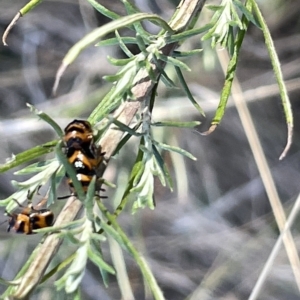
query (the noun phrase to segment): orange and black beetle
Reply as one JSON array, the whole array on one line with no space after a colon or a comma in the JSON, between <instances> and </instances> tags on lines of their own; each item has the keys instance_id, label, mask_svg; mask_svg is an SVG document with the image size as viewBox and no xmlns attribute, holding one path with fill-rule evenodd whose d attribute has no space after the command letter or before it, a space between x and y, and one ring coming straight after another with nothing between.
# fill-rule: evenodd
<instances>
[{"instance_id":1,"label":"orange and black beetle","mask_svg":"<svg viewBox=\"0 0 300 300\"><path fill-rule=\"evenodd\" d=\"M97 167L99 166L103 159L103 153L101 153L101 147L97 147L94 142L93 132L91 125L87 120L75 120L68 124L65 130L65 135L63 139L65 143L66 147L65 152L67 158L70 164L74 166L77 176L78 181L81 182L84 191L86 192L91 181L93 177L97 175L96 172ZM72 180L68 176L66 173L66 177L68 178L68 182L72 195L74 195L75 191ZM59 197L62 199L66 197Z\"/></svg>"},{"instance_id":2,"label":"orange and black beetle","mask_svg":"<svg viewBox=\"0 0 300 300\"><path fill-rule=\"evenodd\" d=\"M32 234L34 229L38 229L51 226L54 220L54 215L52 211L48 209L41 209L35 208L31 205L26 207L19 213L8 214L10 218L9 218L8 222L9 224L7 230L8 232L12 230L17 233ZM36 207L43 205L44 201L43 199Z\"/></svg>"},{"instance_id":3,"label":"orange and black beetle","mask_svg":"<svg viewBox=\"0 0 300 300\"><path fill-rule=\"evenodd\" d=\"M87 121L83 120L78 120L76 119L69 123L64 130L65 134L64 133L63 141L65 142L67 150L68 149L79 149L83 147L88 149L89 147L94 145L94 141L93 132L91 124Z\"/></svg>"}]
</instances>

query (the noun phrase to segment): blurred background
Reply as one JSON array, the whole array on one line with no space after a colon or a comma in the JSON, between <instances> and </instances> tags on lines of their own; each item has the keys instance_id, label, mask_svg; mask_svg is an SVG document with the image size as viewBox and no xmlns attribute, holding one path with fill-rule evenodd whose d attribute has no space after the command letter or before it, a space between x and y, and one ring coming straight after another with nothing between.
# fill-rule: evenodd
<instances>
[{"instance_id":1,"label":"blurred background","mask_svg":"<svg viewBox=\"0 0 300 300\"><path fill-rule=\"evenodd\" d=\"M222 299L231 300L248 298L278 236L278 230L248 142L233 102L229 101L225 116L221 124L213 134L205 137L190 129L160 129L153 132L158 140L189 150L197 158L197 162L175 155L165 154L175 185L173 194L157 182L155 193L156 207L154 211L146 209L131 216L131 204L118 219L134 243L147 259L167 299ZM57 138L49 126L35 117L26 107L27 102L49 114L63 127L75 118L86 118L110 87L101 77L117 71L107 61L106 56L121 57L123 53L116 47L92 47L84 51L63 76L55 98L50 94L57 69L69 48L91 30L107 22L106 18L96 13L86 1L53 0L43 2L27 15L19 20L7 39L8 47L0 46L0 163L4 163L6 159L29 148ZM287 215L299 192L299 173L300 145L299 141L300 49L300 2L291 0L266 0L258 2L269 26L282 67L293 108L295 123L294 142L286 158L282 161L278 160L286 142L286 127L282 105L261 30L251 25L245 39L240 56L237 74L282 202ZM181 90L169 89L160 84L153 120L198 120L202 122L197 131L206 131L217 106L224 78L216 53L210 49L209 43L201 43L199 36L189 40L182 46L183 50L203 48L204 52L185 61L192 68L192 72L184 74L194 95L206 113L206 118L200 117ZM41 239L39 235L25 236L6 233L6 223L0 226L1 245L0 250L0 276L8 280L12 279ZM276 259L259 298L264 300L281 299L300 299L299 293L284 247ZM104 177L118 185L117 189L108 188L106 206L117 202L133 163L136 147L134 138L110 163ZM87 268L81 290L84 299L120 299L121 295L116 279L111 276L109 288L104 287L97 268L91 264ZM165 0L135 0L136 5L143 11L156 13L168 20L179 1ZM141 273L131 258L124 252L130 282L136 299L151 299L150 294L145 292ZM0 0L0 27L2 33L19 9L27 3L23 0L16 1ZM15 169L0 175L0 198L4 199L14 192L11 179L21 181L26 178L13 176ZM53 279L49 279L36 293L32 299L53 299ZM102 4L121 15L125 13L121 2L101 0ZM296 244L300 244L299 217L291 230ZM104 245L104 256L110 261L110 251L116 251L111 241ZM209 21L211 13L205 8L199 22L199 27ZM66 245L56 258L65 257L70 246ZM53 209L57 214L64 203L58 201ZM155 33L158 28L146 23L148 30ZM60 291L60 299L73 299ZM170 76L176 78L172 68L166 68ZM139 50L131 46L132 53ZM207 4L219 4L208 0ZM6 289L1 285L0 292ZM7 218L3 215L0 222Z\"/></svg>"}]
</instances>

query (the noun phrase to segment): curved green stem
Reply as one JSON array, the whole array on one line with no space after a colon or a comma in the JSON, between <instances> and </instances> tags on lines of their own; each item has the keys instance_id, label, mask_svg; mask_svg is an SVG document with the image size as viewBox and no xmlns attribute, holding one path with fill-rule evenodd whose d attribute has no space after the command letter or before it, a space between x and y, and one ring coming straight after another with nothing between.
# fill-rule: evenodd
<instances>
[{"instance_id":1,"label":"curved green stem","mask_svg":"<svg viewBox=\"0 0 300 300\"><path fill-rule=\"evenodd\" d=\"M285 83L283 77L281 69L280 64L275 48L270 32L267 25L257 4L255 0L251 0L253 7L253 9L256 14L257 18L262 30L265 40L266 46L268 50L274 72L279 88L283 107L287 124L288 130L287 144L279 159L283 159L290 147L292 142L293 130L293 116L291 104L288 95Z\"/></svg>"},{"instance_id":2,"label":"curved green stem","mask_svg":"<svg viewBox=\"0 0 300 300\"><path fill-rule=\"evenodd\" d=\"M128 252L132 255L136 262L139 266L143 275L151 290L155 299L158 300L163 300L165 299L161 290L157 283L156 279L151 271L149 266L144 258L137 250L128 238L124 232L116 221L114 216L108 212L106 208L101 201L97 201L97 203L101 211L105 216L114 228L119 235L122 241Z\"/></svg>"}]
</instances>

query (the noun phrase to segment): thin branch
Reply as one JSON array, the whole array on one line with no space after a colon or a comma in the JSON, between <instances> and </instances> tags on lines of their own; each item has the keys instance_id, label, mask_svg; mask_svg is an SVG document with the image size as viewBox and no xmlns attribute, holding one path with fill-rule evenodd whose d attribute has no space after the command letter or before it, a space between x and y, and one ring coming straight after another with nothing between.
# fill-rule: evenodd
<instances>
[{"instance_id":1,"label":"thin branch","mask_svg":"<svg viewBox=\"0 0 300 300\"><path fill-rule=\"evenodd\" d=\"M290 101L284 81L282 72L280 64L278 57L269 29L259 8L255 0L251 0L253 9L261 26L262 30L265 40L266 46L268 50L274 72L274 74L278 84L283 107L287 124L287 142L285 147L279 159L282 160L286 155L291 146L292 142L294 122L293 119L293 114L291 105Z\"/></svg>"},{"instance_id":2,"label":"thin branch","mask_svg":"<svg viewBox=\"0 0 300 300\"><path fill-rule=\"evenodd\" d=\"M5 31L2 37L2 41L4 45L4 46L8 46L7 41L6 43L7 37L13 27L22 15L20 12L18 12L8 26Z\"/></svg>"},{"instance_id":3,"label":"thin branch","mask_svg":"<svg viewBox=\"0 0 300 300\"><path fill-rule=\"evenodd\" d=\"M28 294L33 291L40 281L54 255L58 250L62 240L58 238L56 234L52 234L46 238L34 260L33 264L29 266L25 276L21 277L21 282L16 291L14 296L20 298L28 297ZM116 118L124 124L129 125L137 112L140 108L142 103L148 96L155 84L148 76L146 72L142 71L137 74L134 81L135 83L132 89L132 93L135 100L129 101L122 104L115 114ZM194 15L200 12L206 0L182 0L178 7L174 17L169 24L175 31L181 31L188 27ZM100 143L103 151L106 152L105 159L108 161L122 137L123 132L115 130L115 126L113 124L105 134ZM82 205L78 199L70 198L67 202L64 208L58 217L54 226L60 226L73 220L79 212ZM162 51L164 55L170 55L179 44L175 43L166 46ZM159 70L165 66L165 62L161 62L160 68L154 68L155 75L159 77Z\"/></svg>"},{"instance_id":4,"label":"thin branch","mask_svg":"<svg viewBox=\"0 0 300 300\"><path fill-rule=\"evenodd\" d=\"M274 246L271 253L270 254L268 259L265 264L253 289L252 290L248 300L254 300L258 299L259 295L260 292L265 282L273 264L282 246L282 243L287 232L290 232L290 230L298 215L300 208L300 195L298 195L298 196L283 229Z\"/></svg>"}]
</instances>

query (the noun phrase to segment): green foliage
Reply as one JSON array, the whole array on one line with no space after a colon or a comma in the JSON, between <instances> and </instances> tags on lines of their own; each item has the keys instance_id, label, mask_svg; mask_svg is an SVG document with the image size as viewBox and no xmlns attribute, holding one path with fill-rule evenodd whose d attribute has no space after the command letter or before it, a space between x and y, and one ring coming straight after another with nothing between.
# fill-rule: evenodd
<instances>
[{"instance_id":1,"label":"green foliage","mask_svg":"<svg viewBox=\"0 0 300 300\"><path fill-rule=\"evenodd\" d=\"M247 30L247 25L243 20L242 22L240 15L245 16L247 20L252 21L256 26L257 24L253 16L249 10L238 0L223 0L221 5L208 5L207 8L215 12L211 20L212 27L208 30L208 32L203 36L202 40L211 39L212 41L212 47L214 47L218 44L228 49L232 54L233 48L232 42L234 39L234 34L233 29L238 28L241 30Z\"/></svg>"},{"instance_id":2,"label":"green foliage","mask_svg":"<svg viewBox=\"0 0 300 300\"><path fill-rule=\"evenodd\" d=\"M64 146L62 141L63 131L50 116L29 106L36 115L51 126L58 136L58 140L33 148L15 156L9 161L0 167L0 173L30 161L50 152L54 152L55 157L44 162L32 163L15 173L17 175L24 174L33 176L24 182L12 181L18 191L0 202L0 206L5 206L8 213L12 212L17 208L16 198L21 205L27 201L27 195L37 192L40 186L49 183L49 195L48 204L56 201L56 189L66 172L72 181L78 198L81 202L84 209L83 217L70 223L41 229L36 232L56 235L67 242L77 247L70 257L56 266L43 277L44 281L61 270L67 268L63 276L56 281L57 290L64 289L68 293L75 293L79 298L79 288L88 260L92 261L99 269L105 285L107 285L107 275L116 272L104 259L101 252L101 243L105 242L104 233L114 239L133 256L156 300L164 298L146 262L136 250L116 221L117 217L131 198L135 195L135 199L132 205L132 210L135 214L139 209L147 207L154 209L154 181L156 176L162 185L174 189L171 176L163 157L164 152L175 152L195 161L196 157L177 146L168 145L153 136L153 127L169 127L190 128L196 126L200 122L181 122L171 121L152 122L151 117L152 110L155 105L155 95L157 84L161 82L173 88L180 84L188 99L200 114L204 116L204 112L192 94L185 80L183 71L194 71L189 65L182 61L182 57L201 54L202 49L194 49L190 51L180 51L166 52L166 47L171 47L175 43L182 43L190 37L204 33L202 40L210 39L212 48L219 44L230 52L230 60L218 108L212 122L212 126L219 125L224 114L236 71L239 53L249 22L251 22L262 29L264 34L281 92L287 122L291 128L293 121L289 102L282 78L278 60L267 27L255 1L246 1L245 6L240 0L223 0L220 5L208 6L214 13L210 23L200 28L193 28L179 32L174 31L168 23L157 15L140 12L130 1L122 1L128 16L120 16L93 0L87 0L98 12L112 20L107 24L93 30L72 47L66 55L57 74L54 90L58 87L59 81L66 69L78 56L83 50L92 45L100 47L111 45L119 45L126 58L107 57L110 63L119 68L116 74L105 75L104 79L112 84L111 89L92 112L88 119L93 125L100 123L99 138L104 134L112 124L125 135L115 149L115 153L120 152L131 136L139 137L139 148L125 191L114 214L110 214L102 203L95 195L96 177L92 180L86 194L77 178L74 168L68 161L62 149ZM125 101L143 101L142 110L135 115L137 124L133 127L118 120L118 116L110 116ZM139 74L145 74L155 85L152 94L145 99L137 99L133 91ZM147 20L160 27L159 34L152 34L146 31L141 22ZM42 1L31 1L19 11L23 16ZM173 81L164 70L166 63L174 68L177 78ZM121 36L119 30L125 27L135 32L133 37ZM128 48L128 43L139 46L140 52L134 55ZM22 274L26 273L27 264L20 272ZM108 34L114 34L114 38L106 38ZM7 290L6 295L10 293L11 289ZM95 202L99 209L95 210ZM194 25L198 20L192 20ZM35 259L31 257L30 262Z\"/></svg>"},{"instance_id":3,"label":"green foliage","mask_svg":"<svg viewBox=\"0 0 300 300\"><path fill-rule=\"evenodd\" d=\"M10 158L7 159L5 164L0 165L0 173L6 172L6 171L33 160L45 154L49 153L53 151L53 149L57 143L57 141L53 141L46 143L27 150L23 152L16 155L14 155Z\"/></svg>"},{"instance_id":4,"label":"green foliage","mask_svg":"<svg viewBox=\"0 0 300 300\"><path fill-rule=\"evenodd\" d=\"M60 234L64 236L71 242L76 244L78 248L72 258L72 263L61 278L55 282L56 285L59 290L64 288L67 293L71 293L77 290L83 276L88 259L90 259L93 263L99 267L100 273L104 272L108 272L114 274L114 269L110 266L103 260L101 252L98 250L99 246L98 244L95 248L94 244L95 240L94 240L95 235L94 232L93 222L84 216L82 219L82 224L74 229L73 228L74 232L66 231L62 231ZM96 241L100 242L98 236ZM75 236L79 236L79 238L75 238ZM104 237L100 240L104 241ZM70 260L67 261L70 263Z\"/></svg>"},{"instance_id":5,"label":"green foliage","mask_svg":"<svg viewBox=\"0 0 300 300\"><path fill-rule=\"evenodd\" d=\"M280 64L267 25L264 20L257 4L255 0L247 0L244 6L239 0L223 0L220 6L210 6L208 7L216 13L212 16L211 26L212 26L202 38L203 40L208 39L212 39L212 47L214 47L218 44L226 48L231 56L227 70L224 85L222 90L219 104L214 118L211 123L211 127L205 134L211 133L221 121L224 115L228 99L230 95L232 83L235 77L239 54L246 31L250 22L262 29L265 38L265 42L268 50L280 91L283 106L288 129L288 133L287 144L279 159L281 159L285 156L292 142L293 122L293 116L290 102L281 71ZM239 10L241 16L240 18L237 10Z\"/></svg>"},{"instance_id":6,"label":"green foliage","mask_svg":"<svg viewBox=\"0 0 300 300\"><path fill-rule=\"evenodd\" d=\"M27 195L32 194L37 191L38 191L39 187L45 185L50 179L55 172L57 172L60 167L58 160L49 160L41 167L36 164L31 165L16 173L18 174L22 174L26 173L27 174L38 173L29 179L23 182L12 181L12 183L18 190L7 198L0 201L0 206L6 206L6 211L10 213L18 207L18 204L13 199L17 199L20 204L24 204L27 200Z\"/></svg>"}]
</instances>

